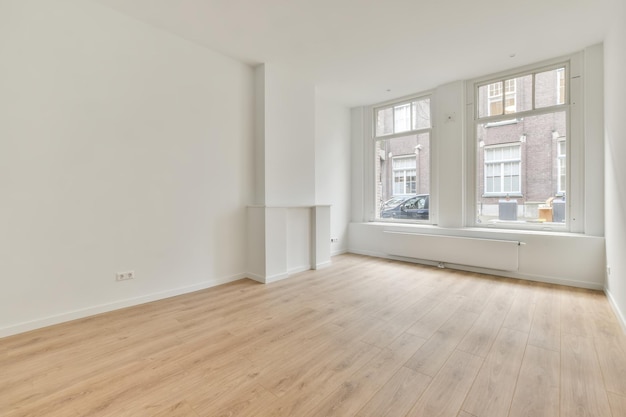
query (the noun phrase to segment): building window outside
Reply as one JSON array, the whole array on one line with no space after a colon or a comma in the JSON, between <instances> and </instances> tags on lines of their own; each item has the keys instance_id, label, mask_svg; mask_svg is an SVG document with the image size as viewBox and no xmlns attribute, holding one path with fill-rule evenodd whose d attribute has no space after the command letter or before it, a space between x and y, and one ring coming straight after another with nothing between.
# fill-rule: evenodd
<instances>
[{"instance_id":1,"label":"building window outside","mask_svg":"<svg viewBox=\"0 0 626 417\"><path fill-rule=\"evenodd\" d=\"M415 154L407 157L396 157L392 159L393 171L393 194L394 196L406 194L416 194L416 159Z\"/></svg>"},{"instance_id":2,"label":"building window outside","mask_svg":"<svg viewBox=\"0 0 626 417\"><path fill-rule=\"evenodd\" d=\"M485 195L506 195L521 194L520 168L521 162L520 144L515 145L499 146L485 148L485 165L484 169L485 175Z\"/></svg>"},{"instance_id":3,"label":"building window outside","mask_svg":"<svg viewBox=\"0 0 626 417\"><path fill-rule=\"evenodd\" d=\"M487 86L489 103L488 108L488 115L499 115L503 114L503 109L506 114L514 113L516 110L516 79L510 79L490 84ZM503 93L503 85L504 87L504 96Z\"/></svg>"},{"instance_id":4,"label":"building window outside","mask_svg":"<svg viewBox=\"0 0 626 417\"><path fill-rule=\"evenodd\" d=\"M416 195L428 195L430 191L430 158L431 122L431 97L426 95L381 106L374 109L374 169L376 181L375 188L375 211L377 219L386 218L392 218L397 221L425 221L430 220L428 210L420 211L419 216L406 216L398 215L394 210L398 211L400 205Z\"/></svg>"}]
</instances>

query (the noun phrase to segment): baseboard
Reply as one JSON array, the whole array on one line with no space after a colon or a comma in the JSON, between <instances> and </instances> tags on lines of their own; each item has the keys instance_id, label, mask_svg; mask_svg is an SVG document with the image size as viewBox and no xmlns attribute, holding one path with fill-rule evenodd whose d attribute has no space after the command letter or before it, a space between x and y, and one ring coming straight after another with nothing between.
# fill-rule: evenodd
<instances>
[{"instance_id":1,"label":"baseboard","mask_svg":"<svg viewBox=\"0 0 626 417\"><path fill-rule=\"evenodd\" d=\"M609 303L620 323L623 331L626 335L626 318L619 308L612 294L608 289L609 288L605 288L604 291L609 301Z\"/></svg>"},{"instance_id":2,"label":"baseboard","mask_svg":"<svg viewBox=\"0 0 626 417\"><path fill-rule=\"evenodd\" d=\"M277 274L269 276L264 278L264 283L267 284L285 279L289 277L289 274L287 273L279 273L281 274Z\"/></svg>"},{"instance_id":3,"label":"baseboard","mask_svg":"<svg viewBox=\"0 0 626 417\"><path fill-rule=\"evenodd\" d=\"M255 281L265 284L266 282L265 276L264 278L263 276L256 274L252 273L248 273L244 275L246 276L246 277Z\"/></svg>"},{"instance_id":4,"label":"baseboard","mask_svg":"<svg viewBox=\"0 0 626 417\"><path fill-rule=\"evenodd\" d=\"M341 249L334 251L332 251L330 255L331 255L331 257L340 255L345 254L349 252L348 250L344 248L345 249Z\"/></svg>"},{"instance_id":5,"label":"baseboard","mask_svg":"<svg viewBox=\"0 0 626 417\"><path fill-rule=\"evenodd\" d=\"M293 268L292 268L287 271L287 275L289 276L303 272L308 271L312 269L312 266L307 264L308 265L303 265Z\"/></svg>"},{"instance_id":6,"label":"baseboard","mask_svg":"<svg viewBox=\"0 0 626 417\"><path fill-rule=\"evenodd\" d=\"M332 265L332 263L329 259L329 261L324 262L314 265L315 266L311 269L317 270L321 270L320 269L326 268Z\"/></svg>"},{"instance_id":7,"label":"baseboard","mask_svg":"<svg viewBox=\"0 0 626 417\"><path fill-rule=\"evenodd\" d=\"M246 278L248 275L244 273L207 281L190 286L183 287L122 300L67 312L10 326L2 328L0 328L0 338L18 334L45 327L108 312L164 299L205 289Z\"/></svg>"},{"instance_id":8,"label":"baseboard","mask_svg":"<svg viewBox=\"0 0 626 417\"><path fill-rule=\"evenodd\" d=\"M481 268L446 263L445 267L458 270L480 273L530 281L553 284L581 288L601 291L605 290L603 284L568 280L560 278L540 275L536 275ZM350 253L401 261L432 266L437 266L437 262L402 257L368 251L354 250L350 250Z\"/></svg>"}]
</instances>

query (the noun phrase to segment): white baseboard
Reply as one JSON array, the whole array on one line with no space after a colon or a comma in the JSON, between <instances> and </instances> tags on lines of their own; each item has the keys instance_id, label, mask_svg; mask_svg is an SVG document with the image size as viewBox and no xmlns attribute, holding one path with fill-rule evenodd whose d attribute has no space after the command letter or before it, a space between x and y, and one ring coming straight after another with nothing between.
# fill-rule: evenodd
<instances>
[{"instance_id":1,"label":"white baseboard","mask_svg":"<svg viewBox=\"0 0 626 417\"><path fill-rule=\"evenodd\" d=\"M66 312L34 320L0 328L0 338L18 334L37 329L74 320L129 307L193 292L209 288L242 279L248 277L244 273L207 281L197 284L149 294L144 296L136 297L76 310Z\"/></svg>"},{"instance_id":2,"label":"white baseboard","mask_svg":"<svg viewBox=\"0 0 626 417\"><path fill-rule=\"evenodd\" d=\"M277 274L269 276L264 278L264 283L268 284L274 282L279 281L285 279L289 277L289 274L287 273L279 273L281 274Z\"/></svg>"},{"instance_id":3,"label":"white baseboard","mask_svg":"<svg viewBox=\"0 0 626 417\"><path fill-rule=\"evenodd\" d=\"M332 263L329 259L329 261L324 262L314 265L313 269L315 270L319 270L325 268L326 268L332 265Z\"/></svg>"},{"instance_id":4,"label":"white baseboard","mask_svg":"<svg viewBox=\"0 0 626 417\"><path fill-rule=\"evenodd\" d=\"M252 273L248 273L244 275L248 278L263 284L267 282L266 281L265 277L262 276L257 274Z\"/></svg>"},{"instance_id":5,"label":"white baseboard","mask_svg":"<svg viewBox=\"0 0 626 417\"><path fill-rule=\"evenodd\" d=\"M613 296L611 292L606 288L605 287L604 291L609 301L609 303L622 327L623 332L626 334L626 317L621 311L617 305Z\"/></svg>"},{"instance_id":6,"label":"white baseboard","mask_svg":"<svg viewBox=\"0 0 626 417\"><path fill-rule=\"evenodd\" d=\"M289 276L303 272L308 271L312 269L312 266L310 265L302 265L288 270L287 273L288 277Z\"/></svg>"}]
</instances>

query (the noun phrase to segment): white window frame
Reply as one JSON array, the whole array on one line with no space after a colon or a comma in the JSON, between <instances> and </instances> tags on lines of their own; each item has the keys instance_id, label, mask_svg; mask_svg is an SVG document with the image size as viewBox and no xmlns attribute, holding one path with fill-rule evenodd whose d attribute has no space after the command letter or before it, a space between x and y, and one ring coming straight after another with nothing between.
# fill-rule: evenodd
<instances>
[{"instance_id":1,"label":"white window frame","mask_svg":"<svg viewBox=\"0 0 626 417\"><path fill-rule=\"evenodd\" d=\"M373 107L373 127L372 125L373 138L378 140L404 136L411 134L417 134L431 131L432 127L432 119L433 115L432 106L432 94L415 96L397 101L389 102ZM429 100L430 106L430 126L427 128L418 128L414 125L417 120L413 120L413 102L420 101L423 100ZM392 132L390 133L378 135L377 128L378 112L391 109L392 113ZM409 110L408 113L411 120L409 124L410 126L408 130L396 131L395 125L396 123L396 109L400 108L409 106Z\"/></svg>"},{"instance_id":2,"label":"white window frame","mask_svg":"<svg viewBox=\"0 0 626 417\"><path fill-rule=\"evenodd\" d=\"M371 140L364 153L365 168L364 172L368 178L364 192L364 199L365 203L363 214L364 218L371 222L418 223L432 225L437 224L437 171L433 164L436 159L437 145L434 139L435 135L434 117L435 111L434 95L431 90L381 103L368 108L371 122L369 127ZM429 160L430 178L429 216L429 220L410 220L406 219L400 220L377 218L375 185L377 181L375 177L376 171L374 164L375 159L374 154L377 141L387 140L410 135L419 135L427 132L429 136ZM417 128L412 124L413 130L377 136L377 117L380 110L422 100L429 99L430 121L430 126L426 128ZM419 174L416 163L416 181Z\"/></svg>"},{"instance_id":3,"label":"white window frame","mask_svg":"<svg viewBox=\"0 0 626 417\"><path fill-rule=\"evenodd\" d=\"M521 166L522 162L521 157L521 144L517 143L513 144L510 143L506 144L502 144L483 147L484 156L483 154L483 181L485 188L482 195L489 197L498 196L515 196L522 195L521 171ZM504 185L505 171L504 166L509 163L517 164L518 174L517 189L508 191L504 190ZM500 165L500 191L487 191L487 165ZM512 148L514 147L518 148L518 158L492 160L494 161L487 161L487 152L499 148Z\"/></svg>"},{"instance_id":4,"label":"white window frame","mask_svg":"<svg viewBox=\"0 0 626 417\"><path fill-rule=\"evenodd\" d=\"M477 150L479 145L476 138L477 124L496 123L511 119L512 115L518 119L528 115L551 113L565 109L568 134L566 145L566 196L566 222L562 225L545 225L519 222L513 226L502 224L489 225L488 228L500 228L508 230L539 230L549 232L563 232L584 233L584 151L583 120L584 116L583 105L583 84L581 75L583 70L583 53L577 53L572 55L549 60L542 63L520 67L512 70L466 81L467 114L465 158L467 168L465 182L467 191L465 201L465 227L484 228L485 225L477 222L478 195L477 191ZM478 95L478 88L497 81L556 69L564 66L565 84L565 103L548 107L495 116L486 116L479 120ZM534 97L531 105L535 106Z\"/></svg>"}]
</instances>

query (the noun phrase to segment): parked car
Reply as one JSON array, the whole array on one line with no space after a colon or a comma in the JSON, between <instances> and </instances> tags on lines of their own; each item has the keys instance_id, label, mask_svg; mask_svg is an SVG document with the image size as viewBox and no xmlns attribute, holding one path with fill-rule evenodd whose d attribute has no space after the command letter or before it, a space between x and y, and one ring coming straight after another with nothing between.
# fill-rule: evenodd
<instances>
[{"instance_id":1,"label":"parked car","mask_svg":"<svg viewBox=\"0 0 626 417\"><path fill-rule=\"evenodd\" d=\"M429 194L423 194L421 195L411 196L407 197L393 198L384 203L381 208L381 218L427 220L429 217Z\"/></svg>"},{"instance_id":2,"label":"parked car","mask_svg":"<svg viewBox=\"0 0 626 417\"><path fill-rule=\"evenodd\" d=\"M393 197L387 200L383 203L382 204L380 209L381 213L386 210L397 207L400 204L411 198L417 196L414 194L408 194L404 195L396 195Z\"/></svg>"}]
</instances>

